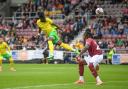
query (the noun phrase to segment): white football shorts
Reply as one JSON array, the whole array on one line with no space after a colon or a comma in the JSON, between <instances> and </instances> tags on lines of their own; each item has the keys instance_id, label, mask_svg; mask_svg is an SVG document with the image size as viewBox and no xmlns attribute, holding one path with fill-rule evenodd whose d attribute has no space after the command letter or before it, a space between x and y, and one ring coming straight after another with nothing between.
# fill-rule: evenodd
<instances>
[{"instance_id":1,"label":"white football shorts","mask_svg":"<svg viewBox=\"0 0 128 89\"><path fill-rule=\"evenodd\" d=\"M84 60L86 61L87 65L89 65L89 63L93 63L93 64L95 68L98 64L99 66L99 64L103 59L103 54L99 55L96 55L92 57L88 55L89 56L84 56Z\"/></svg>"}]
</instances>

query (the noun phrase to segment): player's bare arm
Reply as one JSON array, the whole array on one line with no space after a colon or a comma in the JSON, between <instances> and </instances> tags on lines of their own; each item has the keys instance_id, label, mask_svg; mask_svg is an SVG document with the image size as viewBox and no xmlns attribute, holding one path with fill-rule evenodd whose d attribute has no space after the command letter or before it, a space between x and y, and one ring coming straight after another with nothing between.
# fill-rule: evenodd
<instances>
[{"instance_id":1,"label":"player's bare arm","mask_svg":"<svg viewBox=\"0 0 128 89\"><path fill-rule=\"evenodd\" d=\"M88 50L89 46L87 43L85 46L78 56L79 57Z\"/></svg>"},{"instance_id":2,"label":"player's bare arm","mask_svg":"<svg viewBox=\"0 0 128 89\"><path fill-rule=\"evenodd\" d=\"M81 57L83 53L84 53L88 50L89 46L87 43L80 53L76 58L76 62L78 62L82 61Z\"/></svg>"},{"instance_id":3,"label":"player's bare arm","mask_svg":"<svg viewBox=\"0 0 128 89\"><path fill-rule=\"evenodd\" d=\"M10 52L10 48L6 42L5 45L8 51Z\"/></svg>"},{"instance_id":4,"label":"player's bare arm","mask_svg":"<svg viewBox=\"0 0 128 89\"><path fill-rule=\"evenodd\" d=\"M56 26L60 31L61 29L57 24L53 23L51 24L54 26Z\"/></svg>"},{"instance_id":5,"label":"player's bare arm","mask_svg":"<svg viewBox=\"0 0 128 89\"><path fill-rule=\"evenodd\" d=\"M38 31L40 35L41 32L41 28L40 27Z\"/></svg>"},{"instance_id":6,"label":"player's bare arm","mask_svg":"<svg viewBox=\"0 0 128 89\"><path fill-rule=\"evenodd\" d=\"M52 25L57 27L58 31L57 29L58 33L62 34L63 31L62 28L60 28L57 24L53 23L52 24Z\"/></svg>"}]
</instances>

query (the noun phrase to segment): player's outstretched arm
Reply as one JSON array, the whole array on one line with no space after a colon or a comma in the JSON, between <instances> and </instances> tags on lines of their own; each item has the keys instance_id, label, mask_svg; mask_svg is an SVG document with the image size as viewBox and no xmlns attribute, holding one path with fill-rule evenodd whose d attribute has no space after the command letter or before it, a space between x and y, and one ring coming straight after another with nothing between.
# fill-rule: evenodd
<instances>
[{"instance_id":1,"label":"player's outstretched arm","mask_svg":"<svg viewBox=\"0 0 128 89\"><path fill-rule=\"evenodd\" d=\"M62 30L57 24L53 23L51 24L54 26L55 26L60 30Z\"/></svg>"},{"instance_id":2,"label":"player's outstretched arm","mask_svg":"<svg viewBox=\"0 0 128 89\"><path fill-rule=\"evenodd\" d=\"M38 32L40 35L41 31L41 28L39 28Z\"/></svg>"},{"instance_id":3,"label":"player's outstretched arm","mask_svg":"<svg viewBox=\"0 0 128 89\"><path fill-rule=\"evenodd\" d=\"M11 51L9 46L5 41L4 45L5 43L5 46L9 52Z\"/></svg>"},{"instance_id":4,"label":"player's outstretched arm","mask_svg":"<svg viewBox=\"0 0 128 89\"><path fill-rule=\"evenodd\" d=\"M84 53L88 50L89 46L89 45L86 44L85 46L80 53L76 58L76 62L78 62L78 63L82 61L81 57L83 53Z\"/></svg>"},{"instance_id":5,"label":"player's outstretched arm","mask_svg":"<svg viewBox=\"0 0 128 89\"><path fill-rule=\"evenodd\" d=\"M88 50L89 46L89 45L86 44L84 48L82 50L78 56L80 57L80 56Z\"/></svg>"},{"instance_id":6,"label":"player's outstretched arm","mask_svg":"<svg viewBox=\"0 0 128 89\"><path fill-rule=\"evenodd\" d=\"M89 47L90 46L86 44L85 46L80 53L76 58L76 61L79 62L81 61L81 57L83 53L85 53L88 49Z\"/></svg>"}]
</instances>

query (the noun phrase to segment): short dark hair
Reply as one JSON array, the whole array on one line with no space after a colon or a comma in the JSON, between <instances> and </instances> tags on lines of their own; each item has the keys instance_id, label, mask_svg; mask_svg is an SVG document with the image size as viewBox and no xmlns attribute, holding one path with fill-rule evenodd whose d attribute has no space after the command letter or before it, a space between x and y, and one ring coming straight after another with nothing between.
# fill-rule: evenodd
<instances>
[{"instance_id":1,"label":"short dark hair","mask_svg":"<svg viewBox=\"0 0 128 89\"><path fill-rule=\"evenodd\" d=\"M4 38L3 37L0 33L0 38Z\"/></svg>"},{"instance_id":2,"label":"short dark hair","mask_svg":"<svg viewBox=\"0 0 128 89\"><path fill-rule=\"evenodd\" d=\"M46 20L44 12L38 12L38 16L41 21L43 22L47 21Z\"/></svg>"},{"instance_id":3,"label":"short dark hair","mask_svg":"<svg viewBox=\"0 0 128 89\"><path fill-rule=\"evenodd\" d=\"M88 28L87 28L84 33L84 36L92 37L93 34L92 34L90 29Z\"/></svg>"},{"instance_id":4,"label":"short dark hair","mask_svg":"<svg viewBox=\"0 0 128 89\"><path fill-rule=\"evenodd\" d=\"M38 12L38 17L41 18L45 17L44 12Z\"/></svg>"}]
</instances>

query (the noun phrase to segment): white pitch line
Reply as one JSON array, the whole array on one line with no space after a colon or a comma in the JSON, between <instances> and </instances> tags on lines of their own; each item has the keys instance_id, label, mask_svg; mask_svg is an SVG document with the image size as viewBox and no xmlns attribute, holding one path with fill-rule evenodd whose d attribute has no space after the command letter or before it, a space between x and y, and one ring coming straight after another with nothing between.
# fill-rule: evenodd
<instances>
[{"instance_id":1,"label":"white pitch line","mask_svg":"<svg viewBox=\"0 0 128 89\"><path fill-rule=\"evenodd\" d=\"M21 87L9 88L3 88L6 89L20 89L33 88L44 87L51 86L55 86L68 85L72 85L72 83L67 83L63 84L53 84L41 85L29 86Z\"/></svg>"},{"instance_id":2,"label":"white pitch line","mask_svg":"<svg viewBox=\"0 0 128 89\"><path fill-rule=\"evenodd\" d=\"M33 69L48 69L48 68L18 68L21 69L27 69L25 70L30 69L28 70ZM70 69L77 69L75 68L71 67L73 68L67 68ZM66 69L64 68L55 68L58 69ZM53 69L54 68L50 68L49 69Z\"/></svg>"},{"instance_id":3,"label":"white pitch line","mask_svg":"<svg viewBox=\"0 0 128 89\"><path fill-rule=\"evenodd\" d=\"M46 87L61 86L68 85L73 85L75 83L65 83L63 84L53 84L41 85L30 86L20 87L8 88L3 88L6 89L22 89L33 88ZM124 82L128 82L128 81L107 81L103 83L115 83L113 82L117 83ZM96 82L88 82L86 83L91 83L91 84Z\"/></svg>"}]
</instances>

